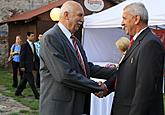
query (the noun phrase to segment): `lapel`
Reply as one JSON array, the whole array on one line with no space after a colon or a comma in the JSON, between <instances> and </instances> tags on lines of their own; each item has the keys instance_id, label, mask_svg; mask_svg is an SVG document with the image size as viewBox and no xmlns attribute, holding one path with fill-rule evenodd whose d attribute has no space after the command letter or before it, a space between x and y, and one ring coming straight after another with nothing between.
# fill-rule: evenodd
<instances>
[{"instance_id":1,"label":"lapel","mask_svg":"<svg viewBox=\"0 0 165 115\"><path fill-rule=\"evenodd\" d=\"M127 51L126 54L123 59L121 63L125 61L137 47L139 44L140 46L140 43L148 32L150 31L149 27L145 29L136 39L132 45Z\"/></svg>"},{"instance_id":2,"label":"lapel","mask_svg":"<svg viewBox=\"0 0 165 115\"><path fill-rule=\"evenodd\" d=\"M33 55L32 49L29 43L26 41L27 47L30 47L28 48L32 55Z\"/></svg>"},{"instance_id":3,"label":"lapel","mask_svg":"<svg viewBox=\"0 0 165 115\"><path fill-rule=\"evenodd\" d=\"M77 54L75 50L70 42L63 32L61 30L58 25L55 25L54 27L58 34L59 32L60 34L61 39L67 44L68 48L69 47L76 58L81 67L83 67L81 65L81 63L78 58ZM84 57L82 53L81 48L79 46L78 44L78 46L80 51L83 58L84 60ZM83 69L84 68L82 68L82 69Z\"/></svg>"}]
</instances>

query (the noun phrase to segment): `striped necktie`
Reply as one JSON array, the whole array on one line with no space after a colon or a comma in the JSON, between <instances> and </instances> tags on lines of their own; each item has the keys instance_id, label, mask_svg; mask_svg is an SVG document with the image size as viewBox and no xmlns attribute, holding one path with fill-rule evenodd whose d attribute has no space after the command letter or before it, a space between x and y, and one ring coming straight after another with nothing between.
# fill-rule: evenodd
<instances>
[{"instance_id":1,"label":"striped necktie","mask_svg":"<svg viewBox=\"0 0 165 115\"><path fill-rule=\"evenodd\" d=\"M77 39L73 34L71 37L73 44L75 50L79 60L84 71L86 77L87 77L85 65L81 54L77 44Z\"/></svg>"}]
</instances>

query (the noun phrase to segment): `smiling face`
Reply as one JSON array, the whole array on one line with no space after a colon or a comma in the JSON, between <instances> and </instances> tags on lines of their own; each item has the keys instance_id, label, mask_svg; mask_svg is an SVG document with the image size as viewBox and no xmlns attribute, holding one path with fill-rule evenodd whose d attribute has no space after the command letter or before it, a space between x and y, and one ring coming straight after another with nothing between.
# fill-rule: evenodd
<instances>
[{"instance_id":1,"label":"smiling face","mask_svg":"<svg viewBox=\"0 0 165 115\"><path fill-rule=\"evenodd\" d=\"M123 26L123 30L125 31L127 35L132 35L133 37L136 33L136 27L135 29L136 25L136 16L131 15L126 9L123 13L122 18L123 18L122 21L121 25Z\"/></svg>"},{"instance_id":2,"label":"smiling face","mask_svg":"<svg viewBox=\"0 0 165 115\"><path fill-rule=\"evenodd\" d=\"M75 33L80 27L83 23L84 21L84 11L81 5L78 3L74 1L67 1L66 4L65 2L61 8L61 13L60 20L59 20L71 33Z\"/></svg>"},{"instance_id":3,"label":"smiling face","mask_svg":"<svg viewBox=\"0 0 165 115\"><path fill-rule=\"evenodd\" d=\"M81 7L77 5L76 5L74 6L73 7L73 11L69 12L68 13L68 29L72 32L70 33L75 33L77 30L78 32L78 30L83 23L84 19L84 12L82 8L83 7Z\"/></svg>"}]
</instances>

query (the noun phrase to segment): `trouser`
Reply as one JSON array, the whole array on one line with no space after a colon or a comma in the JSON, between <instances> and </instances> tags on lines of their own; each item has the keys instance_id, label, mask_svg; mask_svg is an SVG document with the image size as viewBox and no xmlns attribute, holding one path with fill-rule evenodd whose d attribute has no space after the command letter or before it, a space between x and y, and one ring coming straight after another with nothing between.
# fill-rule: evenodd
<instances>
[{"instance_id":1,"label":"trouser","mask_svg":"<svg viewBox=\"0 0 165 115\"><path fill-rule=\"evenodd\" d=\"M36 87L39 88L40 88L40 74L38 69L36 79Z\"/></svg>"},{"instance_id":2,"label":"trouser","mask_svg":"<svg viewBox=\"0 0 165 115\"><path fill-rule=\"evenodd\" d=\"M36 89L34 81L34 77L32 73L33 72L24 72L24 74L23 78L20 83L19 86L18 86L15 94L18 95L22 93L25 88L26 83L28 82L32 90L35 97L35 98L39 98L39 94L37 90Z\"/></svg>"},{"instance_id":3,"label":"trouser","mask_svg":"<svg viewBox=\"0 0 165 115\"><path fill-rule=\"evenodd\" d=\"M20 79L21 80L23 76L23 72L20 70L19 66L19 62L12 61L13 77L13 80L12 87L15 87L15 89L18 85L18 79L17 74L18 76L18 71L19 69Z\"/></svg>"},{"instance_id":4,"label":"trouser","mask_svg":"<svg viewBox=\"0 0 165 115\"><path fill-rule=\"evenodd\" d=\"M86 94L85 103L84 110L82 115L90 115L90 94Z\"/></svg>"}]
</instances>

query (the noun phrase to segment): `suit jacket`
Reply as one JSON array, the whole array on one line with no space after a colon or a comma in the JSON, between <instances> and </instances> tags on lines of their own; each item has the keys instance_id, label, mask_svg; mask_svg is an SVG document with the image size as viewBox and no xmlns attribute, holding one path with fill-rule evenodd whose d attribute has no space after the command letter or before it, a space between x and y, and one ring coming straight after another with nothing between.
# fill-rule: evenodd
<instances>
[{"instance_id":1,"label":"suit jacket","mask_svg":"<svg viewBox=\"0 0 165 115\"><path fill-rule=\"evenodd\" d=\"M101 89L96 82L93 81L89 79L89 76L93 77L106 78L110 77L111 73L113 73L113 70L112 70L88 63L87 60L85 53L82 47L78 41L78 45L85 64L86 70L88 77L84 77L84 72L76 53L75 50L65 35L60 29L58 25L55 25L54 27L49 30L43 35L44 37L41 41L40 57L41 61L40 66L41 83L40 94L40 115L81 115L86 109L88 114L89 114L90 101L89 96L90 98L90 93L100 91Z\"/></svg>"},{"instance_id":2,"label":"suit jacket","mask_svg":"<svg viewBox=\"0 0 165 115\"><path fill-rule=\"evenodd\" d=\"M34 70L38 69L39 65L39 59L36 53L35 48L34 46L34 55L33 53L29 43L26 41L25 43L21 45L20 58L20 68L25 68L25 72L32 72L32 70Z\"/></svg>"},{"instance_id":3,"label":"suit jacket","mask_svg":"<svg viewBox=\"0 0 165 115\"><path fill-rule=\"evenodd\" d=\"M111 115L163 115L163 97L162 90L163 74L164 50L159 38L158 38L154 35L153 34L149 28L147 28L139 35L133 44L127 52L124 58L120 64L119 69L116 76L117 76L117 81L114 99L112 107ZM109 81L105 82L108 84Z\"/></svg>"}]
</instances>

